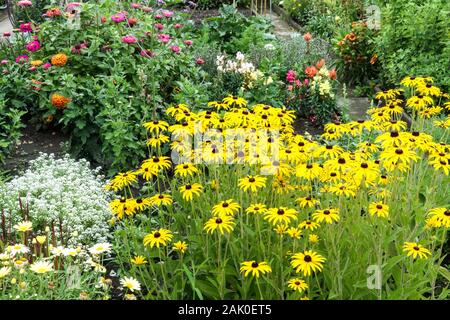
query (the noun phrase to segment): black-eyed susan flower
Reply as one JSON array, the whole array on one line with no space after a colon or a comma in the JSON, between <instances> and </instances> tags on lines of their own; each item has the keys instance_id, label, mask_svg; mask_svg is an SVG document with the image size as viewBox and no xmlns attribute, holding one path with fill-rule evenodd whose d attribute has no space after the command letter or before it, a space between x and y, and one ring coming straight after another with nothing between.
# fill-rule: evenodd
<instances>
[{"instance_id":1,"label":"black-eyed susan flower","mask_svg":"<svg viewBox=\"0 0 450 320\"><path fill-rule=\"evenodd\" d=\"M248 214L264 214L266 211L266 205L261 203L256 203L258 204L253 204L248 207L245 211Z\"/></svg>"},{"instance_id":2,"label":"black-eyed susan flower","mask_svg":"<svg viewBox=\"0 0 450 320\"><path fill-rule=\"evenodd\" d=\"M187 105L183 104L179 104L172 106L168 108L167 108L166 112L168 115L173 117L179 113L188 112L189 112L189 109Z\"/></svg>"},{"instance_id":3,"label":"black-eyed susan flower","mask_svg":"<svg viewBox=\"0 0 450 320\"><path fill-rule=\"evenodd\" d=\"M314 244L318 243L320 239L318 235L314 234L310 234L308 237L308 241L313 244Z\"/></svg>"},{"instance_id":4,"label":"black-eyed susan flower","mask_svg":"<svg viewBox=\"0 0 450 320\"><path fill-rule=\"evenodd\" d=\"M199 173L199 171L197 167L192 164L177 164L175 168L175 175L183 177L192 176L195 174Z\"/></svg>"},{"instance_id":5,"label":"black-eyed susan flower","mask_svg":"<svg viewBox=\"0 0 450 320\"><path fill-rule=\"evenodd\" d=\"M133 184L133 183L137 182L137 172L129 171L128 172L122 173L117 174L110 182L107 186L107 189L118 191Z\"/></svg>"},{"instance_id":6,"label":"black-eyed susan flower","mask_svg":"<svg viewBox=\"0 0 450 320\"><path fill-rule=\"evenodd\" d=\"M419 158L416 153L416 152L412 150L407 148L398 147L396 148L389 148L381 152L380 157L380 159L384 161L384 163L382 164L388 163L388 164L400 162L404 164L408 164L412 161L417 161Z\"/></svg>"},{"instance_id":7,"label":"black-eyed susan flower","mask_svg":"<svg viewBox=\"0 0 450 320\"><path fill-rule=\"evenodd\" d=\"M227 96L229 97L225 97L222 102L225 104L230 107L244 107L247 105L247 101L243 98L236 96Z\"/></svg>"},{"instance_id":8,"label":"black-eyed susan flower","mask_svg":"<svg viewBox=\"0 0 450 320\"><path fill-rule=\"evenodd\" d=\"M384 204L380 201L378 202L373 202L369 204L369 214L373 216L375 215L379 217L388 217L389 213L389 206L385 204Z\"/></svg>"},{"instance_id":9,"label":"black-eyed susan flower","mask_svg":"<svg viewBox=\"0 0 450 320\"><path fill-rule=\"evenodd\" d=\"M291 238L296 239L300 239L301 235L302 237L301 230L302 229L295 227L290 227L286 232Z\"/></svg>"},{"instance_id":10,"label":"black-eyed susan flower","mask_svg":"<svg viewBox=\"0 0 450 320\"><path fill-rule=\"evenodd\" d=\"M306 250L305 252L295 253L291 258L291 265L297 273L302 272L304 276L308 276L313 273L318 272L323 270L323 263L326 259L322 256L315 252L311 250Z\"/></svg>"},{"instance_id":11,"label":"black-eyed susan flower","mask_svg":"<svg viewBox=\"0 0 450 320\"><path fill-rule=\"evenodd\" d=\"M280 223L284 224L288 224L293 220L297 220L297 212L295 209L284 207L281 207L277 208L270 208L266 211L264 215L264 219L267 220L274 225L280 224Z\"/></svg>"},{"instance_id":12,"label":"black-eyed susan flower","mask_svg":"<svg viewBox=\"0 0 450 320\"><path fill-rule=\"evenodd\" d=\"M403 251L407 253L407 256L412 256L414 260L418 257L421 259L427 259L431 254L431 252L420 244L413 242L405 242L403 246Z\"/></svg>"},{"instance_id":13,"label":"black-eyed susan flower","mask_svg":"<svg viewBox=\"0 0 450 320\"><path fill-rule=\"evenodd\" d=\"M172 196L168 194L157 194L149 198L150 201L152 205L159 206L163 205L168 206L172 205L173 201Z\"/></svg>"},{"instance_id":14,"label":"black-eyed susan flower","mask_svg":"<svg viewBox=\"0 0 450 320\"><path fill-rule=\"evenodd\" d=\"M303 229L308 230L314 231L316 229L320 227L320 224L314 221L308 220L304 220L306 221L302 221L299 225L299 227Z\"/></svg>"},{"instance_id":15,"label":"black-eyed susan flower","mask_svg":"<svg viewBox=\"0 0 450 320\"><path fill-rule=\"evenodd\" d=\"M251 192L255 192L259 189L265 187L265 183L267 178L259 176L249 176L239 179L239 183L238 186L245 191L249 190L250 188Z\"/></svg>"},{"instance_id":16,"label":"black-eyed susan flower","mask_svg":"<svg viewBox=\"0 0 450 320\"><path fill-rule=\"evenodd\" d=\"M240 272L244 274L245 278L246 277L251 274L251 275L256 277L259 278L260 274L262 274L271 273L272 271L271 267L269 266L267 262L259 262L259 263L254 260L250 261L246 261L241 263Z\"/></svg>"},{"instance_id":17,"label":"black-eyed susan flower","mask_svg":"<svg viewBox=\"0 0 450 320\"><path fill-rule=\"evenodd\" d=\"M179 190L181 193L184 200L188 201L192 201L193 197L195 196L199 196L201 193L203 189L202 185L198 183L191 183L193 184L188 184L180 187Z\"/></svg>"},{"instance_id":18,"label":"black-eyed susan flower","mask_svg":"<svg viewBox=\"0 0 450 320\"><path fill-rule=\"evenodd\" d=\"M144 256L138 255L130 259L130 261L132 264L137 266L144 265L148 263L147 259Z\"/></svg>"},{"instance_id":19,"label":"black-eyed susan flower","mask_svg":"<svg viewBox=\"0 0 450 320\"><path fill-rule=\"evenodd\" d=\"M299 293L303 292L308 289L308 284L303 279L297 278L293 278L288 281L288 287L293 290L296 291L301 292Z\"/></svg>"},{"instance_id":20,"label":"black-eyed susan flower","mask_svg":"<svg viewBox=\"0 0 450 320\"><path fill-rule=\"evenodd\" d=\"M175 242L172 248L175 251L177 251L183 254L187 251L188 247L187 243L184 241L179 241Z\"/></svg>"},{"instance_id":21,"label":"black-eyed susan flower","mask_svg":"<svg viewBox=\"0 0 450 320\"><path fill-rule=\"evenodd\" d=\"M439 87L434 86L430 83L426 83L428 84L421 84L417 86L417 90L419 94L427 96L433 96L438 97L441 95L441 91Z\"/></svg>"},{"instance_id":22,"label":"black-eyed susan flower","mask_svg":"<svg viewBox=\"0 0 450 320\"><path fill-rule=\"evenodd\" d=\"M232 199L227 199L229 200L222 201L217 204L212 208L212 212L214 216L225 215L232 216L238 212L240 208L241 208L239 204Z\"/></svg>"},{"instance_id":23,"label":"black-eyed susan flower","mask_svg":"<svg viewBox=\"0 0 450 320\"><path fill-rule=\"evenodd\" d=\"M338 209L333 208L327 208L329 209L317 210L313 213L312 217L316 222L320 223L324 221L329 224L331 224L334 222L338 222L340 218Z\"/></svg>"},{"instance_id":24,"label":"black-eyed susan flower","mask_svg":"<svg viewBox=\"0 0 450 320\"><path fill-rule=\"evenodd\" d=\"M296 176L300 178L303 178L309 181L319 177L322 171L322 169L318 164L314 163L312 164L301 164L296 167Z\"/></svg>"},{"instance_id":25,"label":"black-eyed susan flower","mask_svg":"<svg viewBox=\"0 0 450 320\"><path fill-rule=\"evenodd\" d=\"M136 200L132 198L127 199L123 198L119 199L116 199L111 202L110 203L110 208L112 212L119 220L124 218L122 217L126 216L131 216L136 212L137 208Z\"/></svg>"},{"instance_id":26,"label":"black-eyed susan flower","mask_svg":"<svg viewBox=\"0 0 450 320\"><path fill-rule=\"evenodd\" d=\"M287 231L289 228L290 227L286 224L280 223L275 226L274 230L277 234L281 236L287 233Z\"/></svg>"},{"instance_id":27,"label":"black-eyed susan flower","mask_svg":"<svg viewBox=\"0 0 450 320\"><path fill-rule=\"evenodd\" d=\"M440 227L442 226L446 228L450 228L450 210L444 207L438 207L440 208L435 208L431 209L428 213L428 215L433 222L435 227Z\"/></svg>"},{"instance_id":28,"label":"black-eyed susan flower","mask_svg":"<svg viewBox=\"0 0 450 320\"><path fill-rule=\"evenodd\" d=\"M205 223L204 228L207 232L208 233L212 234L213 232L217 230L222 234L226 233L230 233L233 231L235 223L234 220L235 219L231 216L222 214L215 217L211 218Z\"/></svg>"},{"instance_id":29,"label":"black-eyed susan flower","mask_svg":"<svg viewBox=\"0 0 450 320\"><path fill-rule=\"evenodd\" d=\"M413 96L408 99L407 98L406 106L416 110L417 111L419 111L428 106L430 106L433 104L433 100L431 97L422 95L417 95L419 96Z\"/></svg>"},{"instance_id":30,"label":"black-eyed susan flower","mask_svg":"<svg viewBox=\"0 0 450 320\"><path fill-rule=\"evenodd\" d=\"M155 156L151 158L144 160L141 166L141 169L150 168L148 169L155 170L155 169L158 171L162 169L169 169L171 166L171 162L169 157L163 156Z\"/></svg>"},{"instance_id":31,"label":"black-eyed susan flower","mask_svg":"<svg viewBox=\"0 0 450 320\"><path fill-rule=\"evenodd\" d=\"M159 135L160 132L165 131L168 129L169 125L167 122L159 120L155 120L148 122L144 123L144 128L148 130L150 134L154 133L155 135Z\"/></svg>"},{"instance_id":32,"label":"black-eyed susan flower","mask_svg":"<svg viewBox=\"0 0 450 320\"><path fill-rule=\"evenodd\" d=\"M161 246L165 246L172 240L173 236L172 232L170 230L161 228L160 229L154 230L150 233L145 236L143 240L144 247L145 246L150 246L150 248L152 248L156 246L158 248Z\"/></svg>"},{"instance_id":33,"label":"black-eyed susan flower","mask_svg":"<svg viewBox=\"0 0 450 320\"><path fill-rule=\"evenodd\" d=\"M167 136L163 134L161 134L154 136L150 137L147 141L147 145L154 148L158 148L165 143L169 142L170 140L171 139Z\"/></svg>"},{"instance_id":34,"label":"black-eyed susan flower","mask_svg":"<svg viewBox=\"0 0 450 320\"><path fill-rule=\"evenodd\" d=\"M142 211L151 206L152 202L150 198L139 198L134 200L135 202L133 205L137 210Z\"/></svg>"},{"instance_id":35,"label":"black-eyed susan flower","mask_svg":"<svg viewBox=\"0 0 450 320\"><path fill-rule=\"evenodd\" d=\"M330 192L338 196L353 197L356 195L357 188L356 186L349 183L338 183L340 184L330 186L329 191Z\"/></svg>"},{"instance_id":36,"label":"black-eyed susan flower","mask_svg":"<svg viewBox=\"0 0 450 320\"><path fill-rule=\"evenodd\" d=\"M320 201L310 196L306 196L308 197L301 197L296 199L296 201L302 209L303 208L307 207L311 208L314 207L320 203Z\"/></svg>"},{"instance_id":37,"label":"black-eyed susan flower","mask_svg":"<svg viewBox=\"0 0 450 320\"><path fill-rule=\"evenodd\" d=\"M136 173L143 176L142 177L147 181L150 181L155 177L158 175L158 167L154 166L150 166L144 165L143 167L139 169Z\"/></svg>"}]
</instances>

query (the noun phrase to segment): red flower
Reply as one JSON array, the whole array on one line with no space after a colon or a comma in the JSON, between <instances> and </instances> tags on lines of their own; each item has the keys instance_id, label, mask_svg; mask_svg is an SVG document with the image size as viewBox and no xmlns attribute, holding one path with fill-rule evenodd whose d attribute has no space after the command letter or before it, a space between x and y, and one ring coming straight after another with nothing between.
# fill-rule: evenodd
<instances>
[{"instance_id":1,"label":"red flower","mask_svg":"<svg viewBox=\"0 0 450 320\"><path fill-rule=\"evenodd\" d=\"M321 69L324 64L325 66L325 61L326 60L322 59L316 63L316 68L320 70Z\"/></svg>"},{"instance_id":2,"label":"red flower","mask_svg":"<svg viewBox=\"0 0 450 320\"><path fill-rule=\"evenodd\" d=\"M303 36L305 41L308 42L312 40L312 36L309 32L307 33Z\"/></svg>"},{"instance_id":3,"label":"red flower","mask_svg":"<svg viewBox=\"0 0 450 320\"><path fill-rule=\"evenodd\" d=\"M337 76L337 74L336 69L331 69L333 70L329 71L329 75L330 79L335 80L336 80Z\"/></svg>"}]
</instances>

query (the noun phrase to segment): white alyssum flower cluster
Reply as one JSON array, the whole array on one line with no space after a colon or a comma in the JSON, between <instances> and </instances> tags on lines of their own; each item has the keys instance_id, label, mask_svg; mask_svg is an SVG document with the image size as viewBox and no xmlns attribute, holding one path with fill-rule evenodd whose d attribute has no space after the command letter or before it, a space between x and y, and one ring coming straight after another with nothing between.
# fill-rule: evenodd
<instances>
[{"instance_id":1,"label":"white alyssum flower cluster","mask_svg":"<svg viewBox=\"0 0 450 320\"><path fill-rule=\"evenodd\" d=\"M60 223L64 234L70 236L69 244L74 245L94 243L107 241L109 233L108 221L112 215L109 209L110 194L104 188L103 177L99 175L99 169L91 170L86 160L75 161L67 155L61 159L55 159L54 155L41 154L36 160L32 161L28 170L21 176L15 178L0 188L0 210L4 209L7 221L11 221L13 225L23 220L19 205L19 194L24 207L28 205L30 219L34 225L49 226L54 223L57 237L60 232Z\"/></svg>"}]
</instances>

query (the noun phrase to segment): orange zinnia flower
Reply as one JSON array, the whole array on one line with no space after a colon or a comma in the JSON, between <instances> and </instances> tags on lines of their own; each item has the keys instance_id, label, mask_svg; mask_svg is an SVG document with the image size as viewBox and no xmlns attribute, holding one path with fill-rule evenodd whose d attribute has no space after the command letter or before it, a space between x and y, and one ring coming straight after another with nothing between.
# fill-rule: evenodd
<instances>
[{"instance_id":1,"label":"orange zinnia flower","mask_svg":"<svg viewBox=\"0 0 450 320\"><path fill-rule=\"evenodd\" d=\"M61 67L65 65L67 63L68 59L68 57L63 53L59 53L55 55L51 58L51 61L52 65Z\"/></svg>"},{"instance_id":2,"label":"orange zinnia flower","mask_svg":"<svg viewBox=\"0 0 450 320\"><path fill-rule=\"evenodd\" d=\"M64 108L71 100L71 99L57 93L56 93L51 96L51 101L52 105L59 109L64 109Z\"/></svg>"},{"instance_id":3,"label":"orange zinnia flower","mask_svg":"<svg viewBox=\"0 0 450 320\"><path fill-rule=\"evenodd\" d=\"M322 59L316 63L316 67L319 71L321 69L324 64L325 66L325 61L326 60Z\"/></svg>"},{"instance_id":4,"label":"orange zinnia flower","mask_svg":"<svg viewBox=\"0 0 450 320\"><path fill-rule=\"evenodd\" d=\"M307 43L308 42L312 40L312 36L309 32L304 35L304 39Z\"/></svg>"},{"instance_id":5,"label":"orange zinnia flower","mask_svg":"<svg viewBox=\"0 0 450 320\"><path fill-rule=\"evenodd\" d=\"M305 68L305 73L309 78L313 78L316 75L317 71L316 67L312 66Z\"/></svg>"},{"instance_id":6,"label":"orange zinnia flower","mask_svg":"<svg viewBox=\"0 0 450 320\"><path fill-rule=\"evenodd\" d=\"M329 78L333 80L336 80L337 76L337 74L336 69L331 69L333 70L329 71Z\"/></svg>"},{"instance_id":7,"label":"orange zinnia flower","mask_svg":"<svg viewBox=\"0 0 450 320\"><path fill-rule=\"evenodd\" d=\"M352 32L348 34L347 34L345 38L352 42L354 42L357 38L356 34Z\"/></svg>"}]
</instances>

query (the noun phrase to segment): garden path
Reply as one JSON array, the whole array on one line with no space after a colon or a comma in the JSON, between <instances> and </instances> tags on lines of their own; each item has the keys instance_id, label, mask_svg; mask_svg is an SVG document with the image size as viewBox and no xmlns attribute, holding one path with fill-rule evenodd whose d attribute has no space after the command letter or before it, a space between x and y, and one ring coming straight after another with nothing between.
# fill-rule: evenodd
<instances>
[{"instance_id":1,"label":"garden path","mask_svg":"<svg viewBox=\"0 0 450 320\"><path fill-rule=\"evenodd\" d=\"M7 14L5 13L7 12L2 10L1 12L0 10L0 34L2 34L4 32L11 32L13 28L12 27L9 20Z\"/></svg>"},{"instance_id":2,"label":"garden path","mask_svg":"<svg viewBox=\"0 0 450 320\"><path fill-rule=\"evenodd\" d=\"M357 120L366 118L366 113L370 105L370 100L366 97L349 97L345 99L342 97L338 97L338 105L343 106L348 105L348 109L349 115L352 120ZM293 38L294 37L302 36L301 32L295 29L281 16L274 12L273 13L265 15L270 18L273 23L275 28L274 33L280 40Z\"/></svg>"}]
</instances>

